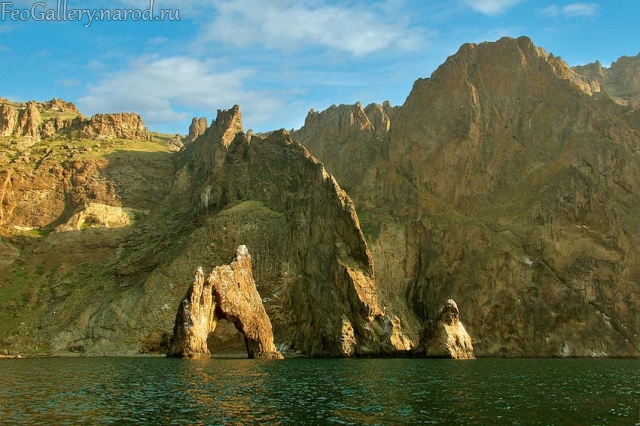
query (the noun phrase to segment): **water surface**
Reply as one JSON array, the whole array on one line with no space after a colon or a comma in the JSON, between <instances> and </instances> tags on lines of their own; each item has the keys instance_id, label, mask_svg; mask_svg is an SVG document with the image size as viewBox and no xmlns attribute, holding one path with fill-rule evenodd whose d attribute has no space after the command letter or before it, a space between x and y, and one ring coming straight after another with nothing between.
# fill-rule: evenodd
<instances>
[{"instance_id":1,"label":"water surface","mask_svg":"<svg viewBox=\"0 0 640 426\"><path fill-rule=\"evenodd\" d=\"M219 359L192 361L158 358L44 358L46 359L0 360L0 424L195 424L218 425L278 424L355 424L566 425L640 425L640 360L550 359L484 359L472 361L413 359L289 359L282 361Z\"/></svg>"}]
</instances>

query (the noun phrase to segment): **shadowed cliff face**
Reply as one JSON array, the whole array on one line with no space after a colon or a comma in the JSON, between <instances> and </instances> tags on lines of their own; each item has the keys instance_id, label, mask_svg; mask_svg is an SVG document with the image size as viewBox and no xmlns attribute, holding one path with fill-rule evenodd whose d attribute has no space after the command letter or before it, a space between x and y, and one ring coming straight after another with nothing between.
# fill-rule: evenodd
<instances>
[{"instance_id":1,"label":"shadowed cliff face","mask_svg":"<svg viewBox=\"0 0 640 426\"><path fill-rule=\"evenodd\" d=\"M424 322L437 314L439 301L452 297L465 306L466 325L478 355L638 355L638 302L638 222L633 211L640 205L640 179L639 138L620 117L629 111L604 96L595 96L586 81L558 59L535 47L527 37L464 46L428 79L418 79L404 105L394 111L386 137L375 136L366 126L353 125L350 131L337 127L333 119L320 124L310 113L304 128L294 134L336 177L352 196L376 264L379 292L393 295L390 303L404 322L414 315ZM351 157L348 168L339 153L360 151L363 155ZM361 109L358 105L337 107L344 111ZM350 169L363 170L356 175Z\"/></svg>"},{"instance_id":2,"label":"shadowed cliff face","mask_svg":"<svg viewBox=\"0 0 640 426\"><path fill-rule=\"evenodd\" d=\"M276 334L282 336L286 347L316 356L376 355L411 349L411 342L402 335L398 319L384 312L380 305L374 279L373 261L362 234L351 200L319 162L284 131L275 132L265 139L254 137L250 138L238 131L239 111L221 112L215 123L186 153L197 177L191 191L197 211L204 217L245 200L260 200L268 208L283 215L289 225L289 233L281 243L287 248L280 256L270 261L283 265L283 273L273 278L280 281L282 305L274 323ZM235 138L229 143L229 133L236 130Z\"/></svg>"}]
</instances>

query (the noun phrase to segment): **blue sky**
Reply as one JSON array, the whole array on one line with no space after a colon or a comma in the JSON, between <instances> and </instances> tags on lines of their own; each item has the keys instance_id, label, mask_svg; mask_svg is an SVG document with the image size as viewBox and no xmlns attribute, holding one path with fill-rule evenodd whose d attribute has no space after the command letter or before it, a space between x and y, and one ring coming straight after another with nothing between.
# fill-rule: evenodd
<instances>
[{"instance_id":1,"label":"blue sky","mask_svg":"<svg viewBox=\"0 0 640 426\"><path fill-rule=\"evenodd\" d=\"M192 116L214 118L217 110L240 104L245 127L260 131L301 126L309 109L324 110L332 104L389 101L394 105L403 103L417 77L427 77L465 42L494 41L503 36L530 36L535 44L575 65L599 60L606 66L621 56L640 53L640 8L635 1L605 2L506 0L458 0L434 1L388 0L371 1L331 0L155 0L152 7L156 17L162 8L179 14L180 20L135 21L131 15L127 21L93 21L89 26L88 19L61 22L42 14L58 11L58 0L15 0L11 2L0 1L0 96L19 101L59 98L75 102L86 116L100 112L137 111L151 130L186 134ZM146 11L152 0L66 1L66 10L79 9Z\"/></svg>"}]
</instances>

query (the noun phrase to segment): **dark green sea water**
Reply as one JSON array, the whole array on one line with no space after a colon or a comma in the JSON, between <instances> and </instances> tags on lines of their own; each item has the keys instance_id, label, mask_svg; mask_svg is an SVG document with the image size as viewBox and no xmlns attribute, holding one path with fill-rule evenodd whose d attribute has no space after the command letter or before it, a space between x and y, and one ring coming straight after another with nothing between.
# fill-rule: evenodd
<instances>
[{"instance_id":1,"label":"dark green sea water","mask_svg":"<svg viewBox=\"0 0 640 426\"><path fill-rule=\"evenodd\" d=\"M205 424L209 425L294 424L378 424L541 425L640 425L640 360L520 359L485 359L473 361L410 359L292 359L281 361L222 359L191 361L157 358L49 358L45 359L0 360L0 424Z\"/></svg>"}]
</instances>

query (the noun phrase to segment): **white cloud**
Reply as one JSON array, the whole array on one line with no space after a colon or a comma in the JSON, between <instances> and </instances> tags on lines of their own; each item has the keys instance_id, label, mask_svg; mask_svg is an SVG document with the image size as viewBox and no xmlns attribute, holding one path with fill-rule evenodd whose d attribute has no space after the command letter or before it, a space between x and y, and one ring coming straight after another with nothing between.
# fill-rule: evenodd
<instances>
[{"instance_id":1,"label":"white cloud","mask_svg":"<svg viewBox=\"0 0 640 426\"><path fill-rule=\"evenodd\" d=\"M560 6L554 4L538 11L541 15L548 17L555 18L559 16L561 11L560 10Z\"/></svg>"},{"instance_id":2,"label":"white cloud","mask_svg":"<svg viewBox=\"0 0 640 426\"><path fill-rule=\"evenodd\" d=\"M245 48L259 46L287 53L316 48L327 48L360 56L387 49L411 50L420 47L423 42L423 31L410 28L406 20L390 16L379 9L357 5L346 6L311 0L302 1L286 0L267 2L256 0L221 0L215 2L217 9L213 20L204 25L196 43L201 46L211 43L218 43L237 48Z\"/></svg>"},{"instance_id":3,"label":"white cloud","mask_svg":"<svg viewBox=\"0 0 640 426\"><path fill-rule=\"evenodd\" d=\"M464 4L470 7L474 10L481 13L486 15L493 16L498 15L504 12L508 9L522 2L524 0L462 0Z\"/></svg>"},{"instance_id":4,"label":"white cloud","mask_svg":"<svg viewBox=\"0 0 640 426\"><path fill-rule=\"evenodd\" d=\"M555 4L549 6L539 11L543 16L554 18L565 17L565 18L578 17L587 17L596 15L599 9L599 5L592 3L573 3L563 6L559 6Z\"/></svg>"},{"instance_id":5,"label":"white cloud","mask_svg":"<svg viewBox=\"0 0 640 426\"><path fill-rule=\"evenodd\" d=\"M165 44L170 41L167 37L162 36L158 36L156 37L150 38L146 43L150 46L156 46Z\"/></svg>"},{"instance_id":6,"label":"white cloud","mask_svg":"<svg viewBox=\"0 0 640 426\"><path fill-rule=\"evenodd\" d=\"M65 87L72 87L81 84L81 81L76 79L70 79L60 79L56 81L58 85Z\"/></svg>"},{"instance_id":7,"label":"white cloud","mask_svg":"<svg viewBox=\"0 0 640 426\"><path fill-rule=\"evenodd\" d=\"M104 63L98 60L92 60L87 64L86 68L92 71L96 71L104 69L106 66Z\"/></svg>"},{"instance_id":8,"label":"white cloud","mask_svg":"<svg viewBox=\"0 0 640 426\"><path fill-rule=\"evenodd\" d=\"M574 3L563 7L562 10L563 14L569 17L582 16L592 16L596 14L599 8L598 4L592 3Z\"/></svg>"},{"instance_id":9,"label":"white cloud","mask_svg":"<svg viewBox=\"0 0 640 426\"><path fill-rule=\"evenodd\" d=\"M217 62L186 57L143 57L132 62L127 69L109 74L99 84L89 86L89 94L79 99L79 105L85 113L132 111L140 113L147 124L163 124L189 120L193 113L185 111L210 111L212 115L217 109L230 107L236 104L240 105L247 125L257 127L273 117L274 111L281 108L281 94L264 91L253 91L245 88L245 81L254 75L253 70L243 69L220 71L216 69Z\"/></svg>"}]
</instances>

